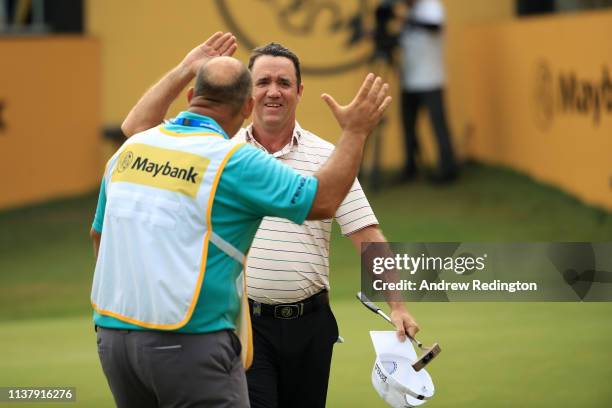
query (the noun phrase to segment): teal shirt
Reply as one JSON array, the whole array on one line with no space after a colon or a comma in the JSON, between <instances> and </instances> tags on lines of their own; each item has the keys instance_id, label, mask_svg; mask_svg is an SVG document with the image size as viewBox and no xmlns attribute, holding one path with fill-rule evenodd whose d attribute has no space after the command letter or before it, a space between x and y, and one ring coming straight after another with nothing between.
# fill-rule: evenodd
<instances>
[{"instance_id":1,"label":"teal shirt","mask_svg":"<svg viewBox=\"0 0 612 408\"><path fill-rule=\"evenodd\" d=\"M305 177L261 151L248 144L237 150L229 159L219 181L212 207L211 220L213 230L219 235L244 253L248 251L262 218L266 216L272 216L286 218L298 224L302 224L311 209L319 183L315 177ZM192 316L188 323L175 331L187 333L202 333L235 328L235 321L239 312L240 304L234 282L243 266L210 243L202 289ZM94 311L94 321L96 325L109 328L141 330L150 330L127 323L111 317L102 315ZM105 182L103 180L100 190L98 204L92 227L97 231L103 233L103 225L106 202ZM179 133L199 133L203 129L196 127L173 125L165 125L166 130ZM193 119L206 122L218 128L215 120L188 112L182 112L177 118ZM226 138L225 132L220 132Z\"/></svg>"}]
</instances>

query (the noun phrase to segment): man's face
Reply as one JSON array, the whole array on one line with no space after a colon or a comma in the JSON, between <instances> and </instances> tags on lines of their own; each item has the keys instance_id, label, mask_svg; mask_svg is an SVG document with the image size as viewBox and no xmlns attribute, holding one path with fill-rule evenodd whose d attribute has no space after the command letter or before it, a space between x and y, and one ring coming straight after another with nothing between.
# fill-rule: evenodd
<instances>
[{"instance_id":1,"label":"man's face","mask_svg":"<svg viewBox=\"0 0 612 408\"><path fill-rule=\"evenodd\" d=\"M303 86L297 86L297 81L294 64L289 58L264 55L257 58L252 66L253 94L255 105L253 112L253 120L256 126L262 126L269 129L282 130L288 127L293 128L295 120L297 105L302 94Z\"/></svg>"}]
</instances>

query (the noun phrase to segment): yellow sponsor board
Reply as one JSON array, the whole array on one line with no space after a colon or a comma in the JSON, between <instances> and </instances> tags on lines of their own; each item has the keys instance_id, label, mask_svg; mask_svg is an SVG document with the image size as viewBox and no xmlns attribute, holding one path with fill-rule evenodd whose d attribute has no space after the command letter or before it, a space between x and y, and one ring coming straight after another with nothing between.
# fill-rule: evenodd
<instances>
[{"instance_id":1,"label":"yellow sponsor board","mask_svg":"<svg viewBox=\"0 0 612 408\"><path fill-rule=\"evenodd\" d=\"M100 128L100 47L98 41L77 36L19 37L8 37L0 39L0 130L0 209L22 206L55 198L80 194L94 190L100 183L102 161L99 154Z\"/></svg>"},{"instance_id":2,"label":"yellow sponsor board","mask_svg":"<svg viewBox=\"0 0 612 408\"><path fill-rule=\"evenodd\" d=\"M469 140L468 153L481 161L505 165L524 172L541 181L555 185L592 205L612 209L612 50L609 40L612 36L612 12L599 12L565 16L534 18L504 24L475 26L464 32L464 80L465 122L473 131Z\"/></svg>"},{"instance_id":3,"label":"yellow sponsor board","mask_svg":"<svg viewBox=\"0 0 612 408\"><path fill-rule=\"evenodd\" d=\"M246 63L253 47L260 46L272 41L279 42L293 50L300 57L304 92L298 107L298 120L301 126L334 143L341 132L333 116L318 95L330 92L339 103L349 103L368 71L376 72L388 80L394 101L386 114L385 120L372 138L364 160L366 169L373 163L374 151L379 150L381 165L386 168L400 168L404 159L403 134L400 115L400 87L397 75L398 66L390 67L379 61L374 64L370 58L373 54L372 39L369 34L373 30L375 11L381 0L271 1L217 0L212 1L182 0L179 7L165 0L147 0L147 13L142 13L142 3L119 0L87 0L87 29L104 43L103 80L104 88L102 118L105 125L119 125L146 88L158 80L161 74L179 62L190 49L216 30L231 31L237 36L239 46L235 56ZM463 84L461 65L465 58L461 50L461 35L466 23L510 18L514 13L514 0L443 0L448 18L447 38L448 98L449 121L454 134L462 141L463 94L454 90ZM435 160L437 150L426 119L420 139L421 154L429 161ZM187 105L183 93L172 106L167 117L175 115ZM464 143L457 143L456 147L459 154L465 153ZM396 30L402 22L399 18L389 29ZM139 67L136 73L124 67Z\"/></svg>"},{"instance_id":4,"label":"yellow sponsor board","mask_svg":"<svg viewBox=\"0 0 612 408\"><path fill-rule=\"evenodd\" d=\"M143 144L130 144L120 156L111 177L111 182L125 182L139 184L171 191L183 194L193 198L197 195L203 177L210 162L208 158L190 153L151 146Z\"/></svg>"}]
</instances>

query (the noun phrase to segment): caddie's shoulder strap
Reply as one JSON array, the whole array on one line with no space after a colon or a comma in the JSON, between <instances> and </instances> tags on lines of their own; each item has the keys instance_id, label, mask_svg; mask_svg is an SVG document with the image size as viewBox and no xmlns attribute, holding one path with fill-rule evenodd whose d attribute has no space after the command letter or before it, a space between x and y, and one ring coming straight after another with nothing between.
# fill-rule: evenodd
<instances>
[{"instance_id":1,"label":"caddie's shoulder strap","mask_svg":"<svg viewBox=\"0 0 612 408\"><path fill-rule=\"evenodd\" d=\"M237 323L237 334L240 340L242 347L241 358L245 369L249 368L252 363L253 354L252 337L252 332L248 302L245 274L246 266L246 256L233 245L226 241L213 231L210 231L210 236L209 240L222 251L242 265L242 270L236 281L236 288L241 300L241 311Z\"/></svg>"}]
</instances>

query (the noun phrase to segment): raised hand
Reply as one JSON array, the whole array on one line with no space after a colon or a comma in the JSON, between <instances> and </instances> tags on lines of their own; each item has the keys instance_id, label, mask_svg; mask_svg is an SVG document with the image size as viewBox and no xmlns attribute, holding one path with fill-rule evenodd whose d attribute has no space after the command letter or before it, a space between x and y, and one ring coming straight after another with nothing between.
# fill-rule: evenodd
<instances>
[{"instance_id":1,"label":"raised hand","mask_svg":"<svg viewBox=\"0 0 612 408\"><path fill-rule=\"evenodd\" d=\"M180 63L149 89L132 109L122 124L121 128L124 134L128 137L136 133L150 128L162 122L171 104L197 74L200 67L213 58L220 56L232 56L237 47L236 38L230 33L216 32L203 43L191 50Z\"/></svg>"},{"instance_id":2,"label":"raised hand","mask_svg":"<svg viewBox=\"0 0 612 408\"><path fill-rule=\"evenodd\" d=\"M380 120L384 112L391 102L392 98L387 95L389 87L387 83L383 83L382 78L370 73L366 77L359 90L353 100L347 105L342 106L337 103L332 96L326 94L320 95L327 104L331 110L340 126L344 131L362 134L368 136Z\"/></svg>"},{"instance_id":3,"label":"raised hand","mask_svg":"<svg viewBox=\"0 0 612 408\"><path fill-rule=\"evenodd\" d=\"M181 63L187 69L195 76L202 65L203 65L212 58L220 56L229 56L233 55L237 48L237 42L233 34L229 32L225 33L221 32L216 32L203 43L191 50L186 56Z\"/></svg>"}]
</instances>

